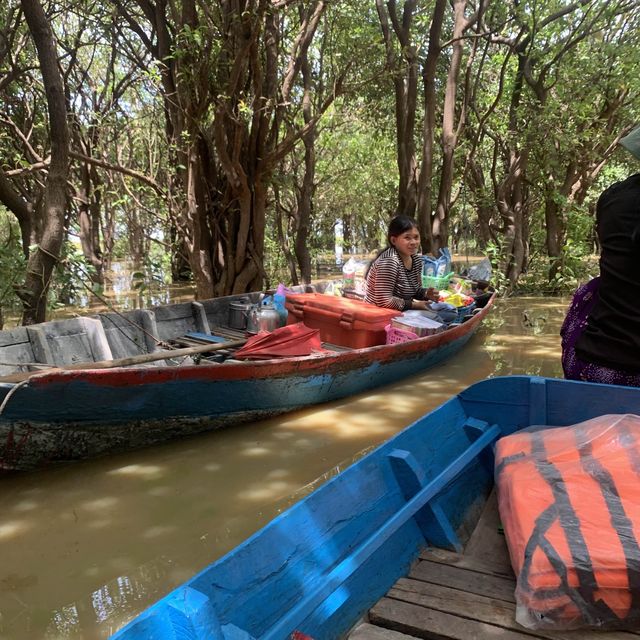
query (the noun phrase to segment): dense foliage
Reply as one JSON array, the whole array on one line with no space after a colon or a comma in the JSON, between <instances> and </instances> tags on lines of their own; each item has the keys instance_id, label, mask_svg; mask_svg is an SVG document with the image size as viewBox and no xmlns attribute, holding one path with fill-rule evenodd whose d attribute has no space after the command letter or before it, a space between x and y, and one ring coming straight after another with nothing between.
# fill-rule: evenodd
<instances>
[{"instance_id":1,"label":"dense foliage","mask_svg":"<svg viewBox=\"0 0 640 640\"><path fill-rule=\"evenodd\" d=\"M25 323L42 320L47 306L70 300L76 291L99 290L111 262L131 257L149 277L193 281L200 297L251 290L285 279L295 283L312 279L316 257L332 252L339 229L344 250L367 254L383 243L389 217L400 211L418 218L425 252L445 247L490 255L501 286L510 291L564 291L588 275L594 264L593 211L599 191L635 169L616 143L638 121L640 8L639 0L540 0L525 3L482 0L362 0L356 3L325 0L179 0L7 0L0 8L0 311L20 302Z\"/></svg>"}]
</instances>

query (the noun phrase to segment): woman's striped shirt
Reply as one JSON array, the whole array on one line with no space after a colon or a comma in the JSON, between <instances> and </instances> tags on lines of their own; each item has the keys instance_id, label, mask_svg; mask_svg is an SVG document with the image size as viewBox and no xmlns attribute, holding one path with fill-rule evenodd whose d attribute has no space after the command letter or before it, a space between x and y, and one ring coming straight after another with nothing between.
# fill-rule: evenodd
<instances>
[{"instance_id":1,"label":"woman's striped shirt","mask_svg":"<svg viewBox=\"0 0 640 640\"><path fill-rule=\"evenodd\" d=\"M417 254L413 255L411 268L407 269L395 248L391 247L381 253L370 266L366 279L366 292L365 301L380 307L396 309L400 311L411 309L413 299L423 299L427 289L421 288L422 258Z\"/></svg>"}]
</instances>

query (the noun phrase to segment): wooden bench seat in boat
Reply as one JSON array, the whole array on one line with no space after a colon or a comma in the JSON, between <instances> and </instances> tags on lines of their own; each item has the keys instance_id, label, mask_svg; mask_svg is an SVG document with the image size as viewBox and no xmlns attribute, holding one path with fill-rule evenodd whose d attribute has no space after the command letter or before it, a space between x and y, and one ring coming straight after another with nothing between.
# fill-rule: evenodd
<instances>
[{"instance_id":1,"label":"wooden bench seat in boat","mask_svg":"<svg viewBox=\"0 0 640 640\"><path fill-rule=\"evenodd\" d=\"M16 328L2 333L0 345L0 374L37 369L37 365L50 366L58 366L69 365L87 361L109 360L113 358L111 349L100 321L95 318L83 317L47 322L36 325Z\"/></svg>"},{"instance_id":2,"label":"wooden bench seat in boat","mask_svg":"<svg viewBox=\"0 0 640 640\"><path fill-rule=\"evenodd\" d=\"M16 372L29 370L31 364L35 363L35 357L28 332L26 327L17 327L12 329L8 329L0 332L0 375L7 375Z\"/></svg>"},{"instance_id":3,"label":"wooden bench seat in boat","mask_svg":"<svg viewBox=\"0 0 640 640\"><path fill-rule=\"evenodd\" d=\"M101 314L95 317L80 317L52 321L2 332L0 346L0 375L71 365L86 362L100 362L155 351L155 344L142 329L146 326L150 331L154 331L149 312L140 310L132 313L131 323L115 313Z\"/></svg>"},{"instance_id":4,"label":"wooden bench seat in boat","mask_svg":"<svg viewBox=\"0 0 640 640\"><path fill-rule=\"evenodd\" d=\"M112 352L101 323L96 318L84 317L48 322L26 327L30 340L36 362L49 364L55 366L75 364L79 362L109 360L113 358Z\"/></svg>"},{"instance_id":5,"label":"wooden bench seat in boat","mask_svg":"<svg viewBox=\"0 0 640 640\"><path fill-rule=\"evenodd\" d=\"M156 329L155 334L160 341L165 341L170 340L176 337L185 335L190 332L198 332L208 334L212 333L210 327L204 305L200 302L194 301L192 302L164 305L156 307L150 313L154 314Z\"/></svg>"},{"instance_id":6,"label":"wooden bench seat in boat","mask_svg":"<svg viewBox=\"0 0 640 640\"><path fill-rule=\"evenodd\" d=\"M152 353L158 350L157 341L157 326L154 312L149 310L136 310L121 314L112 312L102 313L97 316L102 325L107 340L111 349L113 359L124 358L143 353Z\"/></svg>"},{"instance_id":7,"label":"wooden bench seat in boat","mask_svg":"<svg viewBox=\"0 0 640 640\"><path fill-rule=\"evenodd\" d=\"M110 312L102 313L95 316L64 319L3 331L0 336L0 376L43 369L47 368L123 359L162 351L161 343L190 332L206 335L211 334L204 306L198 302L159 306L152 310L140 309L122 313ZM163 366L179 364L170 360L159 360L143 363L139 366Z\"/></svg>"},{"instance_id":8,"label":"wooden bench seat in boat","mask_svg":"<svg viewBox=\"0 0 640 640\"><path fill-rule=\"evenodd\" d=\"M430 547L424 550L412 566L408 575L398 580L384 598L373 606L363 621L349 634L349 640L408 640L415 638L448 640L640 640L640 630L602 631L587 629L568 631L532 630L521 627L515 620L516 605L514 592L516 583L498 513L496 495L493 491L472 534L462 553Z\"/></svg>"}]
</instances>

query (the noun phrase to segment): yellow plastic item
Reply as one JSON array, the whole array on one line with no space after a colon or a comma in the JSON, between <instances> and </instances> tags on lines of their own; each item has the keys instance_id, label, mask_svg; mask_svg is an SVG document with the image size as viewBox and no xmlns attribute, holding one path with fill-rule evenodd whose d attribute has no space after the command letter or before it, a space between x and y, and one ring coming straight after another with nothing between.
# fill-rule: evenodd
<instances>
[{"instance_id":1,"label":"yellow plastic item","mask_svg":"<svg viewBox=\"0 0 640 640\"><path fill-rule=\"evenodd\" d=\"M445 299L447 303L451 304L456 307L461 307L466 306L472 301L469 297L459 293L450 293ZM440 296L443 297L442 294L445 292L441 292Z\"/></svg>"}]
</instances>

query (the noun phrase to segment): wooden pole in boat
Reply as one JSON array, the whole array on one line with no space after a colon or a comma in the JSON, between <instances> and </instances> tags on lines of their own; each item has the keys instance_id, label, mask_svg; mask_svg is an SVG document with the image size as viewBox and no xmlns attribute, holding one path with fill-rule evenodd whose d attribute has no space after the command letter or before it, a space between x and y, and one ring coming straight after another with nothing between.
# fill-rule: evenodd
<instances>
[{"instance_id":1,"label":"wooden pole in boat","mask_svg":"<svg viewBox=\"0 0 640 640\"><path fill-rule=\"evenodd\" d=\"M179 349L154 352L118 359L93 362L84 362L36 371L12 374L0 377L0 383L10 383L21 382L33 376L43 374L60 371L104 369L128 366L179 357L187 356L241 346L246 343L246 338L232 341L204 345Z\"/></svg>"}]
</instances>

